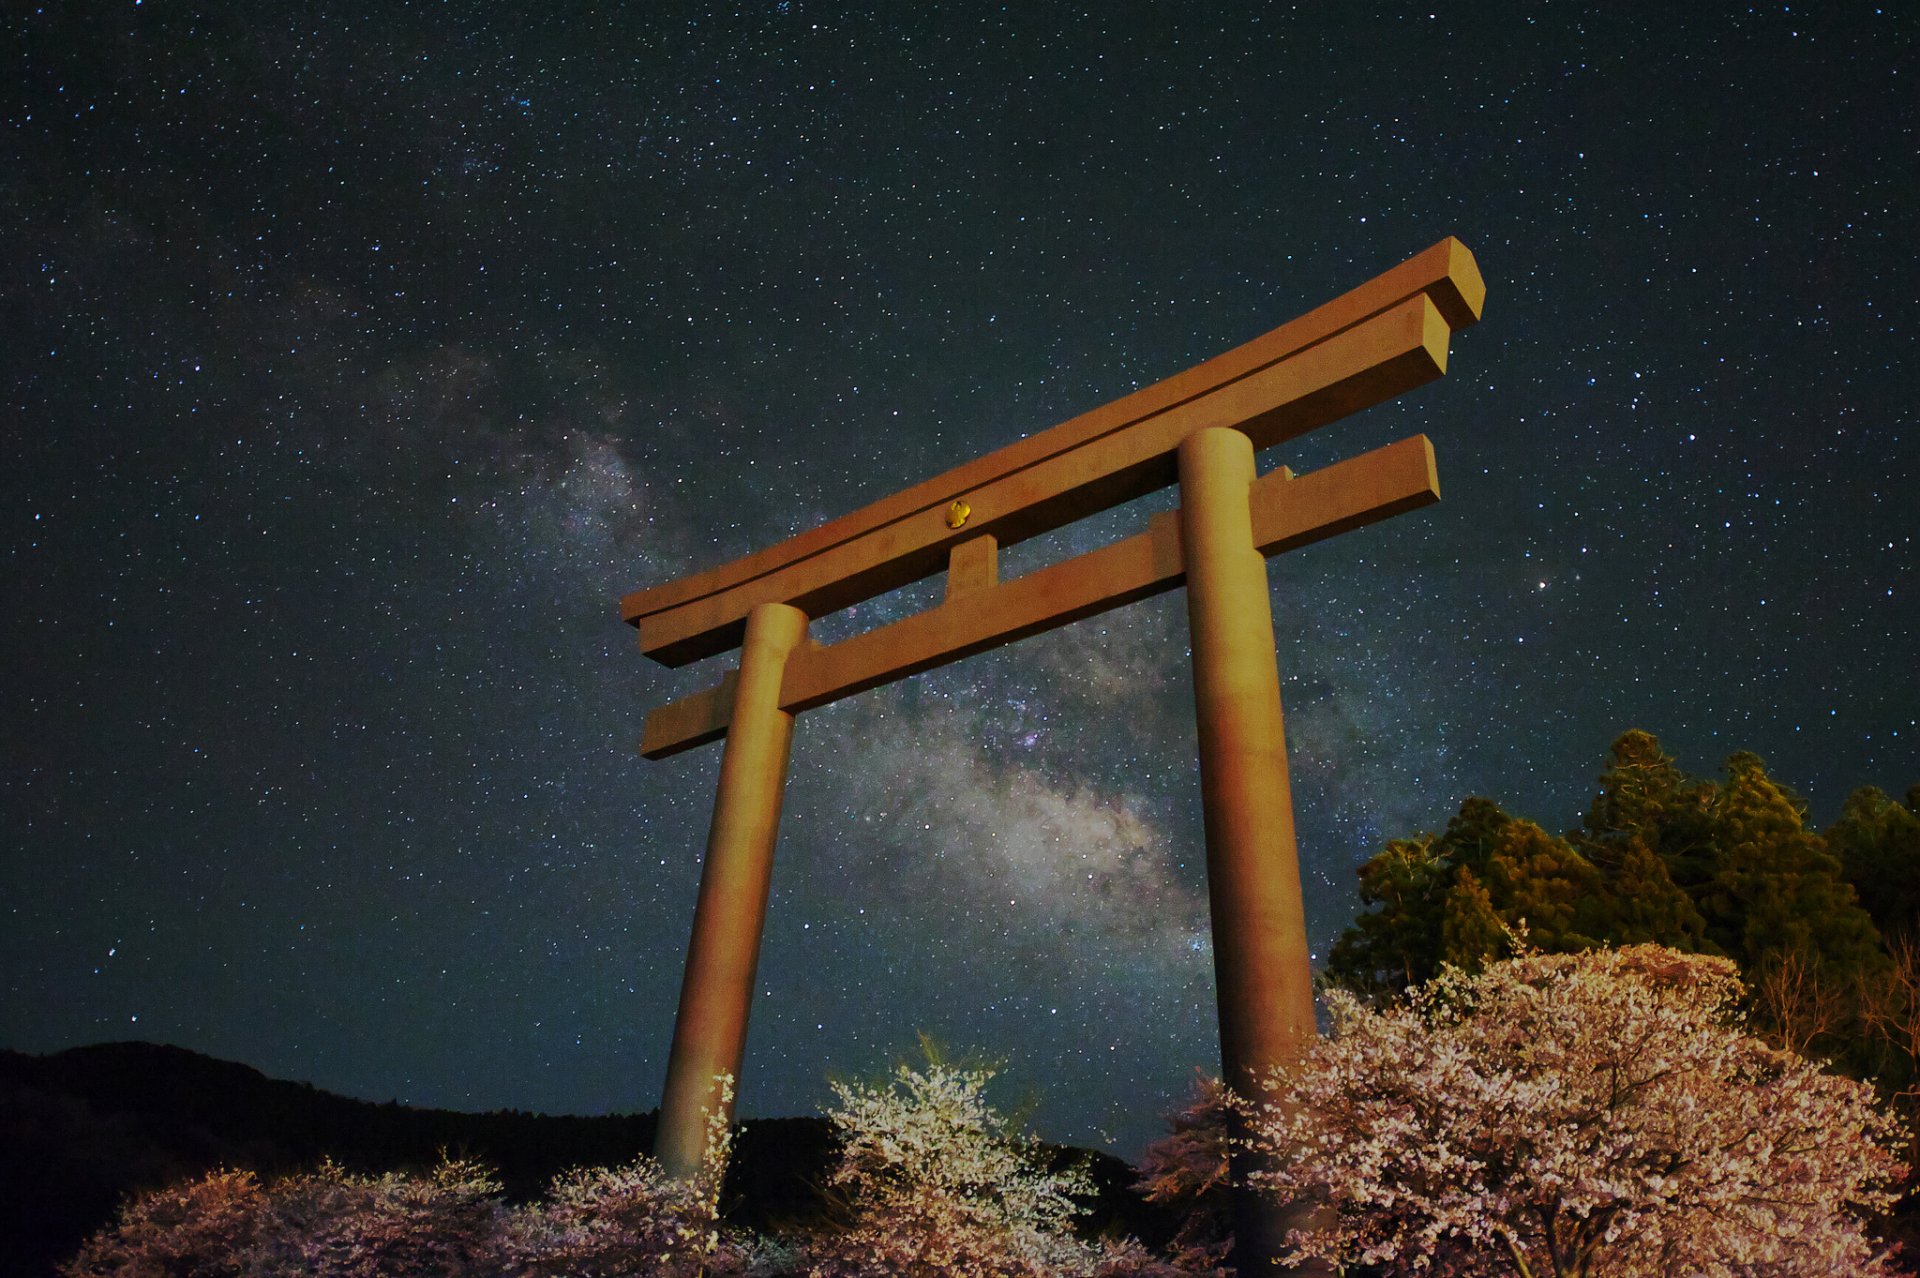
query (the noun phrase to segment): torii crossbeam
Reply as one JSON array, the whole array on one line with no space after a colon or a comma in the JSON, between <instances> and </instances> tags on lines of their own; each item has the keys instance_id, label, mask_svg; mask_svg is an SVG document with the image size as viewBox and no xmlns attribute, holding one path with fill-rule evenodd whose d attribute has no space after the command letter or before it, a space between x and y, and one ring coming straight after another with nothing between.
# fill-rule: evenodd
<instances>
[{"instance_id":1,"label":"torii crossbeam","mask_svg":"<svg viewBox=\"0 0 1920 1278\"><path fill-rule=\"evenodd\" d=\"M740 647L740 663L717 686L654 710L646 717L641 752L655 760L721 738L726 739L663 1098L655 1152L671 1173L689 1176L700 1162L708 1114L732 1109L711 1087L717 1074L739 1078L795 713L1182 585L1187 586L1223 1077L1247 1096L1270 1067L1293 1060L1316 1029L1264 558L1438 500L1432 446L1420 435L1299 477L1282 468L1256 480L1253 454L1443 375L1451 333L1479 319L1485 290L1471 252L1451 237L1339 298L1224 354L775 546L623 599L622 617L638 628L641 651L670 667ZM1182 503L1137 535L1003 584L997 580L997 549L1176 483ZM945 570L946 600L924 612L826 647L805 638L809 620ZM1245 1273L1274 1254L1291 1210L1263 1207L1245 1187L1245 1165L1236 1159L1236 1230Z\"/></svg>"}]
</instances>

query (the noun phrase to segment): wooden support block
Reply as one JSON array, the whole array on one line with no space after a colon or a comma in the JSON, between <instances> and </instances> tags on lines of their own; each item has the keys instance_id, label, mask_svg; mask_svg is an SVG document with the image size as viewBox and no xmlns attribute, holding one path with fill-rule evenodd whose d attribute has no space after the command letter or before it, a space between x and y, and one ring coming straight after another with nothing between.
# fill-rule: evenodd
<instances>
[{"instance_id":1,"label":"wooden support block","mask_svg":"<svg viewBox=\"0 0 1920 1278\"><path fill-rule=\"evenodd\" d=\"M950 551L945 596L948 601L989 590L998 584L998 541L992 534L983 534L953 546Z\"/></svg>"}]
</instances>

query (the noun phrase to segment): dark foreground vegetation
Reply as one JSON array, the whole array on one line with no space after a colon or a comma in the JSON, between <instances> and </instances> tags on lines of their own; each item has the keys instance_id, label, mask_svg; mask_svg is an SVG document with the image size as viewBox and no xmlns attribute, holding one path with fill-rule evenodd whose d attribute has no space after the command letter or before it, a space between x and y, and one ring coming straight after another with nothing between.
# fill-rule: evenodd
<instances>
[{"instance_id":1,"label":"dark foreground vegetation","mask_svg":"<svg viewBox=\"0 0 1920 1278\"><path fill-rule=\"evenodd\" d=\"M328 1157L349 1172L428 1171L446 1154L490 1167L509 1202L531 1201L567 1168L621 1166L652 1147L655 1113L590 1117L553 1116L513 1111L472 1114L353 1100L175 1047L129 1042L84 1047L40 1057L0 1049L0 1270L8 1278L48 1275L93 1232L107 1225L127 1196L198 1178L219 1168L247 1168L263 1180L310 1171ZM725 1218L755 1232L780 1232L812 1222L822 1212L821 1185L831 1162L831 1128L824 1117L747 1120L737 1135L720 1202ZM1103 1152L1058 1150L1061 1159L1085 1158L1097 1193L1087 1225L1158 1241L1173 1232L1172 1214L1139 1199L1127 1164Z\"/></svg>"},{"instance_id":2,"label":"dark foreground vegetation","mask_svg":"<svg viewBox=\"0 0 1920 1278\"><path fill-rule=\"evenodd\" d=\"M1865 787L1824 831L1753 754L1733 754L1719 780L1689 776L1642 731L1614 742L1585 821L1561 835L1472 797L1443 831L1394 840L1360 870L1363 912L1334 946L1326 975L1332 1031L1263 1097L1230 1097L1208 1082L1137 1171L1106 1155L1044 1146L1013 1130L982 1098L991 1071L930 1060L881 1084L840 1085L826 1118L764 1121L710 1132L707 1168L693 1183L668 1181L650 1161L652 1114L591 1119L420 1111L348 1100L172 1048L120 1043L38 1058L0 1051L0 1246L16 1271L93 1278L245 1278L284 1273L358 1275L877 1275L1090 1278L1226 1273L1225 1130L1232 1111L1271 1162L1256 1184L1336 1204L1299 1246L1360 1273L1429 1275L1908 1274L1917 1239L1912 1134L1920 1115L1920 785L1899 801Z\"/></svg>"}]
</instances>

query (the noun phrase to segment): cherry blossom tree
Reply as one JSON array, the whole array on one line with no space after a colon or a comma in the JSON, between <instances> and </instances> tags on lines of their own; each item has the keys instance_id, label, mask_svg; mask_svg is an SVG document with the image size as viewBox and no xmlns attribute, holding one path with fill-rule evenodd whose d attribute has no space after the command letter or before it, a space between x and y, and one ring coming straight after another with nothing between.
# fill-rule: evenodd
<instances>
[{"instance_id":1,"label":"cherry blossom tree","mask_svg":"<svg viewBox=\"0 0 1920 1278\"><path fill-rule=\"evenodd\" d=\"M327 1161L315 1171L277 1180L268 1189L269 1208L256 1243L249 1253L249 1274L307 1274L338 1278L493 1278L502 1272L500 1258L505 1211L500 1201L501 1186L489 1170L472 1160L445 1159L424 1176L393 1171L375 1176L354 1175Z\"/></svg>"},{"instance_id":2,"label":"cherry blossom tree","mask_svg":"<svg viewBox=\"0 0 1920 1278\"><path fill-rule=\"evenodd\" d=\"M500 1186L485 1169L470 1161L446 1160L424 1177L395 1172L372 1177L350 1174L331 1162L262 1187L250 1171L215 1171L197 1180L140 1195L124 1206L115 1224L95 1235L60 1271L68 1278L245 1278L284 1274L323 1275L327 1278L485 1278L502 1274Z\"/></svg>"},{"instance_id":3,"label":"cherry blossom tree","mask_svg":"<svg viewBox=\"0 0 1920 1278\"><path fill-rule=\"evenodd\" d=\"M134 1197L122 1207L114 1224L90 1237L78 1254L59 1268L63 1278L243 1278L247 1257L257 1243L269 1205L267 1195L251 1170L215 1170L201 1178Z\"/></svg>"},{"instance_id":4,"label":"cherry blossom tree","mask_svg":"<svg viewBox=\"0 0 1920 1278\"><path fill-rule=\"evenodd\" d=\"M709 1110L702 1163L693 1178L670 1177L655 1159L644 1156L625 1166L576 1169L556 1177L545 1200L518 1213L512 1227L512 1250L523 1274L539 1278L709 1278L750 1272L759 1251L752 1243L722 1228L718 1204L733 1139L724 1114L732 1099L732 1078L720 1075L714 1082L723 1104Z\"/></svg>"},{"instance_id":5,"label":"cherry blossom tree","mask_svg":"<svg viewBox=\"0 0 1920 1278\"><path fill-rule=\"evenodd\" d=\"M556 1177L545 1200L514 1211L501 1202L501 1185L477 1162L447 1159L424 1176L399 1171L373 1176L353 1174L333 1163L262 1186L250 1172L215 1172L195 1181L136 1197L61 1270L65 1278L275 1278L280 1275L355 1278L721 1278L767 1267L771 1249L721 1226L718 1206L732 1136L716 1107L701 1168L689 1180L671 1178L649 1157L618 1168L581 1168ZM719 1078L715 1088L730 1094L731 1080Z\"/></svg>"},{"instance_id":6,"label":"cherry blossom tree","mask_svg":"<svg viewBox=\"0 0 1920 1278\"><path fill-rule=\"evenodd\" d=\"M817 1278L950 1278L1103 1278L1176 1273L1131 1243L1088 1244L1074 1237L1070 1225L1084 1210L1074 1199L1095 1192L1084 1167L1050 1170L1047 1154L1030 1138L1020 1137L983 1096L993 1070L951 1066L934 1057L923 1071L901 1065L888 1085L834 1085L837 1106L828 1112L839 1137L840 1153L827 1185L845 1204L847 1219L809 1247L809 1273Z\"/></svg>"},{"instance_id":7,"label":"cherry blossom tree","mask_svg":"<svg viewBox=\"0 0 1920 1278\"><path fill-rule=\"evenodd\" d=\"M1329 994L1334 1029L1294 1068L1273 1073L1265 1096L1245 1101L1256 1148L1270 1162L1255 1182L1286 1199L1312 1195L1327 1205L1320 1227L1294 1234L1296 1254L1366 1264L1388 1274L1570 1276L1880 1275L1894 1272L1863 1221L1888 1207L1905 1169L1896 1155L1898 1123L1875 1108L1871 1089L1744 1033L1735 1010L1742 993L1731 961L1645 945L1562 955L1526 953L1472 975L1450 969L1398 1005L1375 1009L1338 990Z\"/></svg>"}]
</instances>

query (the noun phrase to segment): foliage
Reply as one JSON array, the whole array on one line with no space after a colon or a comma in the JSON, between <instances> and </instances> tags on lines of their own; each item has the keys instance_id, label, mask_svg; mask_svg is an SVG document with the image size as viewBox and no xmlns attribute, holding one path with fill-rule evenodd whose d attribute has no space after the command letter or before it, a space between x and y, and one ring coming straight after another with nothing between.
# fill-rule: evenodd
<instances>
[{"instance_id":1,"label":"foliage","mask_svg":"<svg viewBox=\"0 0 1920 1278\"><path fill-rule=\"evenodd\" d=\"M1858 789L1846 799L1839 819L1825 831L1823 836L1881 932L1891 938L1895 933L1920 934L1920 817L1913 808L1920 799L1920 782L1909 791L1906 805L1894 801L1878 788L1869 786Z\"/></svg>"},{"instance_id":2,"label":"foliage","mask_svg":"<svg viewBox=\"0 0 1920 1278\"><path fill-rule=\"evenodd\" d=\"M327 1162L315 1172L281 1179L269 1188L270 1209L251 1263L265 1273L322 1274L339 1278L394 1278L403 1274L456 1278L495 1274L503 1212L499 1199L500 1187L485 1168L466 1160L445 1160L424 1177L395 1172L370 1177L350 1174Z\"/></svg>"},{"instance_id":3,"label":"foliage","mask_svg":"<svg viewBox=\"0 0 1920 1278\"><path fill-rule=\"evenodd\" d=\"M1875 789L1858 790L1825 836L1808 827L1803 804L1747 752L1729 757L1724 782L1702 781L1683 772L1648 732L1630 730L1614 742L1581 828L1558 837L1480 797L1468 798L1443 834L1393 840L1359 871L1363 914L1334 942L1326 979L1370 999L1392 999L1432 978L1446 962L1470 970L1510 954L1516 935L1547 953L1644 942L1735 958L1755 992L1756 1025L1777 1044L1826 1055L1859 1076L1890 1069L1893 1088L1913 1079L1912 1063L1872 1041L1873 991L1884 983L1890 958L1877 918L1893 929L1920 909L1920 819Z\"/></svg>"},{"instance_id":4,"label":"foliage","mask_svg":"<svg viewBox=\"0 0 1920 1278\"><path fill-rule=\"evenodd\" d=\"M1633 838L1664 850L1669 859L1679 859L1698 839L1699 817L1707 805L1708 795L1665 754L1654 735L1638 729L1622 733L1610 746L1607 764L1600 778L1600 791L1591 804L1583 827L1589 840L1599 845L1615 839Z\"/></svg>"},{"instance_id":5,"label":"foliage","mask_svg":"<svg viewBox=\"0 0 1920 1278\"><path fill-rule=\"evenodd\" d=\"M515 1214L509 1249L529 1278L674 1278L747 1273L752 1266L753 1247L722 1230L719 1215L720 1192L733 1140L724 1114L732 1099L731 1078L716 1079L722 1103L709 1111L702 1165L691 1179L670 1177L656 1160L644 1156L620 1168L578 1168L555 1178L546 1200Z\"/></svg>"},{"instance_id":6,"label":"foliage","mask_svg":"<svg viewBox=\"0 0 1920 1278\"><path fill-rule=\"evenodd\" d=\"M1599 788L1580 829L1569 834L1570 844L1601 872L1602 885L1595 901L1601 915L1595 933L1613 944L1662 943L1690 951L1714 952L1705 938L1706 922L1693 902L1701 884L1711 875L1716 857L1711 809L1716 787L1682 773L1651 733L1632 729L1614 740L1598 782Z\"/></svg>"},{"instance_id":7,"label":"foliage","mask_svg":"<svg viewBox=\"0 0 1920 1278\"><path fill-rule=\"evenodd\" d=\"M676 1180L646 1156L624 1166L575 1169L555 1177L544 1200L517 1209L505 1206L493 1176L473 1162L446 1159L430 1174L355 1175L332 1163L262 1186L250 1172L222 1172L130 1200L115 1225L97 1234L61 1271L65 1278L288 1278L692 1278L809 1273L837 1278L955 1275L984 1278L1177 1278L1195 1271L1156 1260L1132 1240L1080 1241L1070 1228L1095 1190L1084 1165L1056 1168L1057 1157L1013 1129L983 1098L991 1070L953 1067L933 1059L924 1071L901 1069L888 1087L836 1087L839 1161L828 1180L848 1214L836 1227L785 1245L728 1228L718 1206L733 1139L718 1108L710 1119L704 1161L693 1178Z\"/></svg>"},{"instance_id":8,"label":"foliage","mask_svg":"<svg viewBox=\"0 0 1920 1278\"><path fill-rule=\"evenodd\" d=\"M1440 846L1432 835L1389 841L1385 848L1359 868L1359 897L1364 910L1336 941L1329 956L1328 973L1346 987L1374 994L1391 994L1424 983L1436 974L1445 942L1444 927L1457 868L1447 846Z\"/></svg>"},{"instance_id":9,"label":"foliage","mask_svg":"<svg viewBox=\"0 0 1920 1278\"><path fill-rule=\"evenodd\" d=\"M1182 1222L1167 1247L1172 1263L1184 1272L1211 1274L1224 1271L1232 1246L1232 1220L1230 1195L1227 1093L1221 1080L1203 1073L1197 1077L1191 1102L1169 1118L1169 1134L1146 1147L1139 1168L1138 1188L1147 1201L1177 1209Z\"/></svg>"},{"instance_id":10,"label":"foliage","mask_svg":"<svg viewBox=\"0 0 1920 1278\"><path fill-rule=\"evenodd\" d=\"M261 1187L250 1172L213 1172L199 1180L136 1197L124 1207L116 1224L94 1236L60 1271L69 1278L248 1278L254 1275L312 1274L338 1278L405 1278L414 1274L452 1278L497 1274L502 1213L498 1184L477 1164L446 1159L424 1178L396 1172L370 1178L351 1174L332 1164Z\"/></svg>"},{"instance_id":11,"label":"foliage","mask_svg":"<svg viewBox=\"0 0 1920 1278\"><path fill-rule=\"evenodd\" d=\"M349 1173L333 1163L261 1186L250 1172L216 1172L197 1181L139 1196L125 1206L116 1224L94 1236L61 1271L66 1278L267 1278L280 1275L316 1275L325 1278L627 1278L746 1274L767 1249L721 1229L717 1205L731 1141L727 1125L716 1109L701 1169L687 1181L671 1178L649 1157L619 1168L579 1169L556 1177L545 1201L517 1210L506 1208L493 1175L472 1161L445 1159L427 1175L393 1172L371 1177Z\"/></svg>"},{"instance_id":12,"label":"foliage","mask_svg":"<svg viewBox=\"0 0 1920 1278\"><path fill-rule=\"evenodd\" d=\"M1593 930L1612 944L1666 943L1691 951L1707 949L1705 919L1675 879L1672 869L1643 834L1632 832L1619 839L1600 840L1574 839L1577 849L1599 869L1602 881L1592 900L1600 916Z\"/></svg>"},{"instance_id":13,"label":"foliage","mask_svg":"<svg viewBox=\"0 0 1920 1278\"><path fill-rule=\"evenodd\" d=\"M1162 1272L1133 1244L1090 1245L1074 1237L1070 1226L1084 1211L1074 1198L1090 1196L1094 1188L1083 1167L1050 1170L1048 1157L1031 1138L1019 1136L984 1097L994 1070L946 1064L932 1054L923 1070L900 1065L888 1084L834 1084L837 1106L828 1111L839 1138L839 1157L827 1183L845 1204L847 1219L809 1247L810 1273L823 1278L888 1275L897 1278L1039 1278L1043 1275L1111 1275Z\"/></svg>"},{"instance_id":14,"label":"foliage","mask_svg":"<svg viewBox=\"0 0 1920 1278\"><path fill-rule=\"evenodd\" d=\"M64 1278L240 1278L248 1272L246 1259L256 1247L268 1209L268 1197L251 1171L216 1170L197 1180L144 1194L125 1204L114 1224L88 1240L77 1255L59 1269Z\"/></svg>"},{"instance_id":15,"label":"foliage","mask_svg":"<svg viewBox=\"0 0 1920 1278\"><path fill-rule=\"evenodd\" d=\"M1538 948L1558 952L1595 945L1612 931L1610 872L1646 872L1645 859L1613 858L1597 862L1532 822L1511 816L1490 799L1471 797L1440 836L1424 835L1393 841L1361 869L1361 899L1367 909L1335 943L1327 970L1335 982L1373 996L1390 997L1433 978L1445 962L1470 968L1508 952L1511 937L1524 931Z\"/></svg>"},{"instance_id":16,"label":"foliage","mask_svg":"<svg viewBox=\"0 0 1920 1278\"><path fill-rule=\"evenodd\" d=\"M1255 1179L1281 1197L1318 1196L1329 1207L1322 1226L1294 1235L1300 1254L1364 1263L1387 1273L1558 1275L1869 1275L1890 1272L1860 1223L1863 1214L1886 1209L1902 1167L1893 1152L1898 1126L1873 1108L1871 1090L1742 1032L1733 1016L1741 988L1730 961L1646 945L1568 955L1524 954L1472 974L1453 968L1403 1002L1376 1009L1339 990L1330 995L1335 1030L1247 1109L1256 1148L1270 1167Z\"/></svg>"},{"instance_id":17,"label":"foliage","mask_svg":"<svg viewBox=\"0 0 1920 1278\"><path fill-rule=\"evenodd\" d=\"M1713 805L1717 850L1713 876L1700 902L1710 939L1750 970L1773 955L1798 952L1820 972L1850 975L1879 965L1880 936L1821 838L1804 826L1804 806L1769 777L1758 757L1742 751L1728 759L1728 778Z\"/></svg>"}]
</instances>

